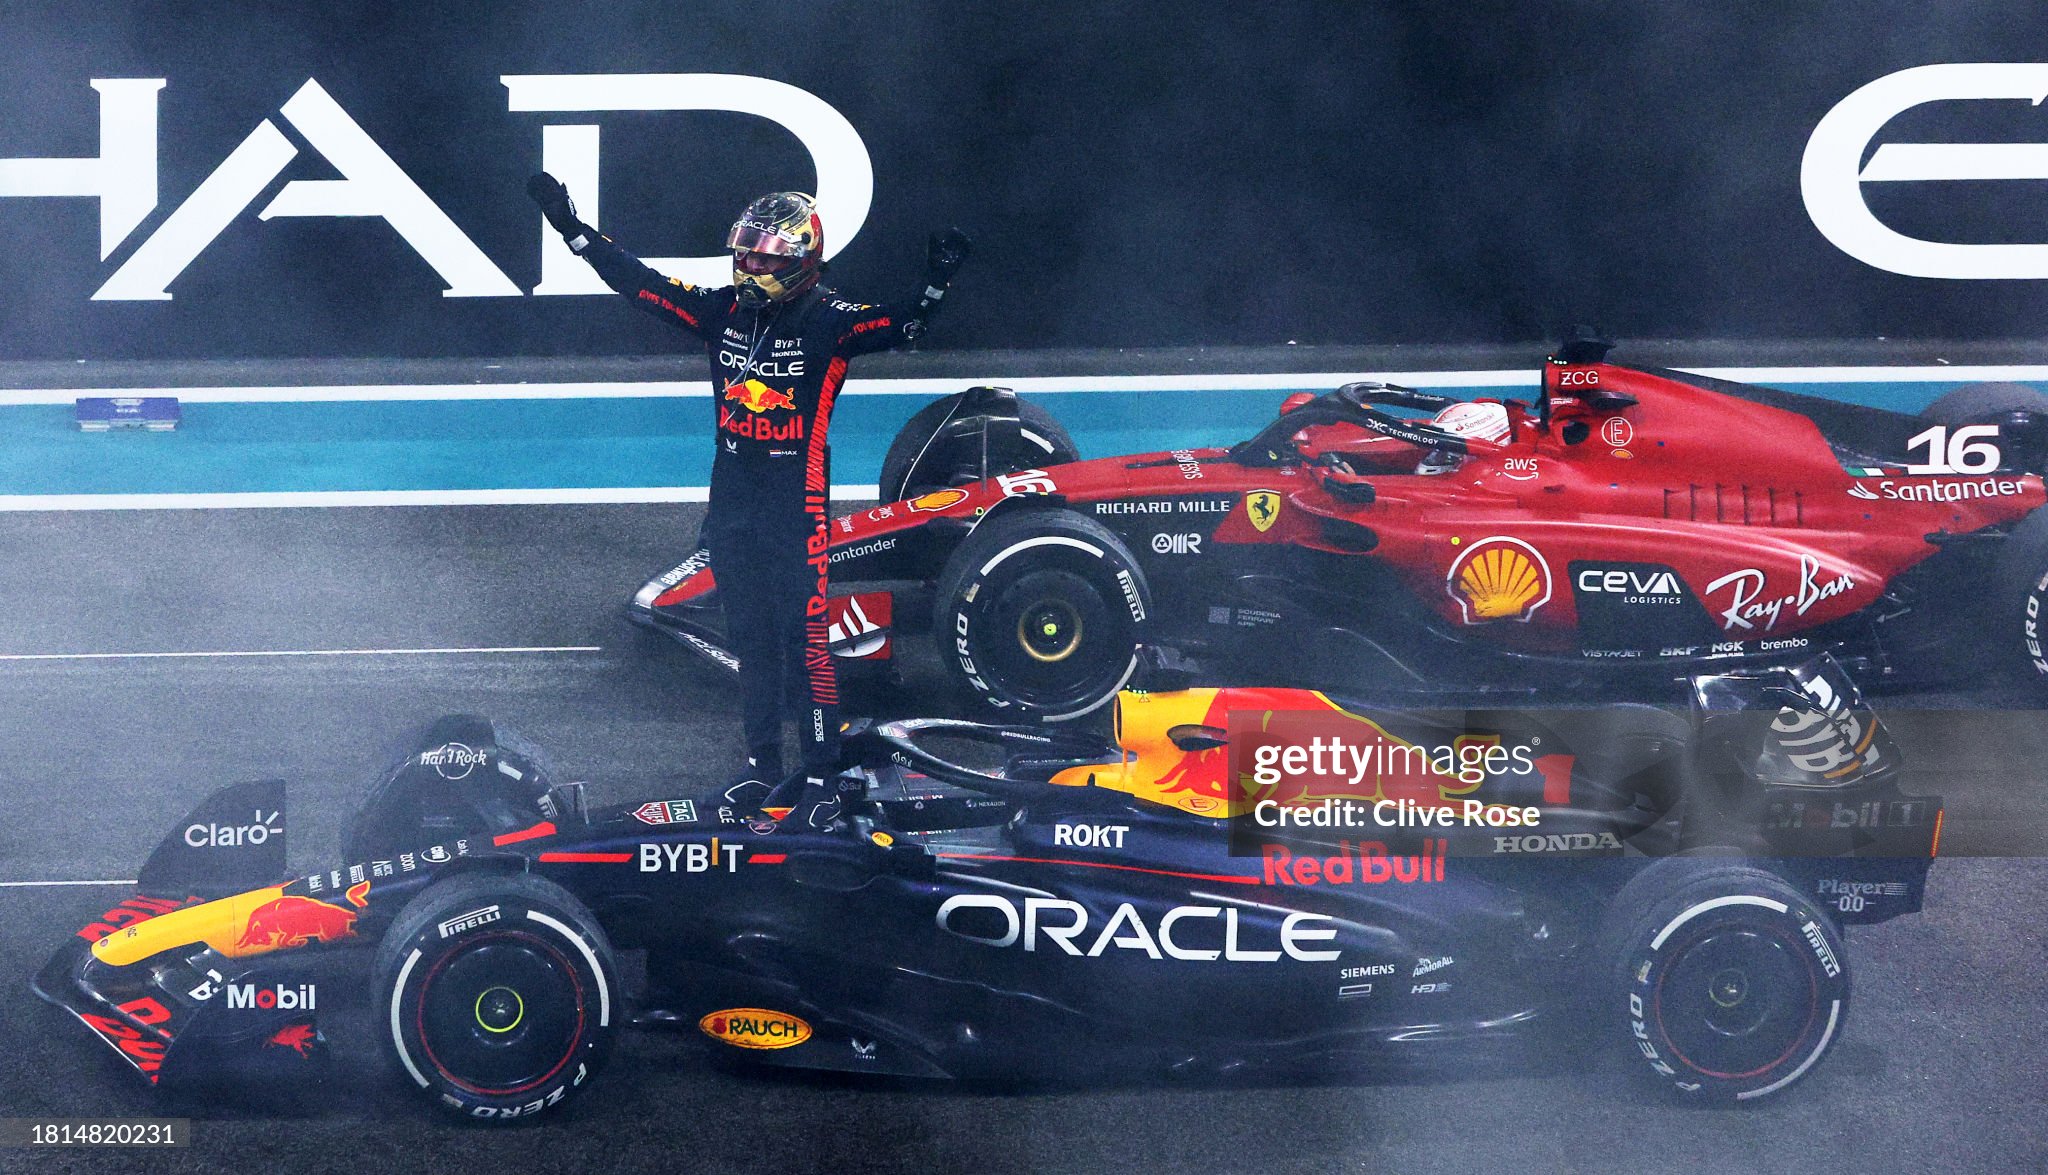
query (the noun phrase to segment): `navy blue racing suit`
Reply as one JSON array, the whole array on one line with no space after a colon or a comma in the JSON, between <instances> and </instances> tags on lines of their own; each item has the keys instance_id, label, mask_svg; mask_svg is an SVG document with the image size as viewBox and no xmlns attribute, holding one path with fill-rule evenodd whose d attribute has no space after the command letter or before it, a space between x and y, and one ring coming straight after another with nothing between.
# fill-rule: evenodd
<instances>
[{"instance_id":1,"label":"navy blue racing suit","mask_svg":"<svg viewBox=\"0 0 2048 1175\"><path fill-rule=\"evenodd\" d=\"M893 347L919 336L945 283L926 286L913 311L852 301L821 285L758 310L740 304L732 287L704 288L661 275L609 239L594 232L569 242L611 288L632 300L635 306L704 340L711 363L717 442L705 536L733 650L740 661L740 689L749 757L767 782L779 779L784 699L796 697L805 776L828 779L839 767L838 687L827 641L830 452L827 435L834 404L852 357Z\"/></svg>"}]
</instances>

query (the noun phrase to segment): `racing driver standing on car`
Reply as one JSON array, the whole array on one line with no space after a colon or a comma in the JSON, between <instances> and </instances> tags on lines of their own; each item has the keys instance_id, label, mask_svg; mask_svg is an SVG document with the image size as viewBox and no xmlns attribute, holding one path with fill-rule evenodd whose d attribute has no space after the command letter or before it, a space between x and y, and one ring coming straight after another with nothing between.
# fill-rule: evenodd
<instances>
[{"instance_id":1,"label":"racing driver standing on car","mask_svg":"<svg viewBox=\"0 0 2048 1175\"><path fill-rule=\"evenodd\" d=\"M712 365L717 437L706 536L732 647L738 657L748 763L725 797L743 810L764 807L782 774L782 722L785 699L800 696L799 732L804 793L775 795L775 802L804 807L804 820L822 828L840 813L837 684L827 641L829 451L826 432L851 357L893 347L922 336L970 246L957 228L930 237L926 280L913 301L876 306L847 299L820 283L824 233L812 198L796 191L766 194L748 205L727 236L733 259L733 285L706 289L663 276L578 218L563 184L545 172L530 179L527 190L550 224L605 282L637 307L704 340Z\"/></svg>"}]
</instances>

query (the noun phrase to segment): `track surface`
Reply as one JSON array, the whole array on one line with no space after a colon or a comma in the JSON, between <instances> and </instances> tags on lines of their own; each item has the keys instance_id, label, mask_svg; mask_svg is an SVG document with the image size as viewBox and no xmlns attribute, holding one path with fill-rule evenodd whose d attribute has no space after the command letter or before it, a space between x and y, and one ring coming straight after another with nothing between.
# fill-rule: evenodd
<instances>
[{"instance_id":1,"label":"track surface","mask_svg":"<svg viewBox=\"0 0 2048 1175\"><path fill-rule=\"evenodd\" d=\"M126 892L115 887L0 887L0 1116L136 1116L175 1111L198 1117L192 1150L152 1160L151 1169L544 1170L1314 1171L1931 1169L2040 1172L2048 1166L2048 952L2036 906L2048 879L2043 860L1950 858L1936 868L1925 915L1851 932L1857 1000L1835 1055L1791 1094L1742 1112L1698 1108L1644 1092L1627 1071L1537 1055L1516 1070L1413 1081L1284 1087L1162 1084L1021 1093L758 1074L723 1067L690 1037L628 1033L598 1089L540 1127L488 1132L441 1120L392 1082L368 1040L365 1000L346 965L321 987L323 1020L339 1054L329 1081L302 1106L159 1106L107 1052L27 992L26 978L62 937ZM432 716L467 709L506 721L550 751L560 778L588 778L597 802L712 784L740 747L720 684L619 618L622 598L677 554L697 523L694 508L604 506L39 514L0 515L0 654L599 646L598 652L196 659L0 660L0 882L127 878L173 820L219 782L275 776L292 780L293 868L328 864L349 809L376 771ZM1894 712L1893 727L1914 764L1944 769L1925 785L1950 795L1949 852L2014 851L2041 822L2048 726L2030 714ZM940 691L929 673L912 673L898 706L931 713ZM68 1151L82 1170L134 1162Z\"/></svg>"}]
</instances>

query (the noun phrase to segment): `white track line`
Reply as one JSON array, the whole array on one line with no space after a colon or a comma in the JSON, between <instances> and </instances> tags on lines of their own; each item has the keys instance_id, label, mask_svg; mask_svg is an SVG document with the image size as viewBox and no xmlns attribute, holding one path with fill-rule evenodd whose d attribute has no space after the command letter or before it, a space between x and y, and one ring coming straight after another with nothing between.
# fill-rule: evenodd
<instances>
[{"instance_id":1,"label":"white track line","mask_svg":"<svg viewBox=\"0 0 2048 1175\"><path fill-rule=\"evenodd\" d=\"M68 880L46 881L0 881L0 888L72 887L81 886L133 886L139 883L134 879L116 879L112 880Z\"/></svg>"},{"instance_id":2,"label":"white track line","mask_svg":"<svg viewBox=\"0 0 2048 1175\"><path fill-rule=\"evenodd\" d=\"M1863 366L1712 368L1680 369L1704 376L1752 384L1869 382L1873 383L1934 381L1941 382L2025 382L2048 381L2048 365L1928 365L1924 366Z\"/></svg>"},{"instance_id":3,"label":"white track line","mask_svg":"<svg viewBox=\"0 0 2048 1175\"><path fill-rule=\"evenodd\" d=\"M713 395L709 381L647 381L637 382L579 383L160 387L154 388L0 389L0 406L68 406L82 397L174 397L185 403L295 403L405 401L497 401L575 399L704 398ZM841 396L900 395L935 396L982 384L1006 387L1027 394L1152 391L1267 390L1332 387L1357 380L1426 382L1434 386L1495 386L1534 383L1534 368L1496 371L1096 376L851 379L842 387Z\"/></svg>"},{"instance_id":4,"label":"white track line","mask_svg":"<svg viewBox=\"0 0 2048 1175\"><path fill-rule=\"evenodd\" d=\"M530 647L458 647L440 648L215 651L0 654L0 661L61 661L195 658L327 657L350 656L560 653L602 652L600 646L534 646Z\"/></svg>"},{"instance_id":5,"label":"white track line","mask_svg":"<svg viewBox=\"0 0 2048 1175\"><path fill-rule=\"evenodd\" d=\"M85 396L171 396L188 403L290 403L396 401L482 401L583 399L702 398L713 394L708 381L648 381L496 384L437 384L39 389L0 389L0 406L67 405ZM1030 394L1172 391L1285 390L1334 387L1347 381L1374 380L1431 387L1530 386L1537 378L1534 364L1499 370L1258 373L1172 375L1016 377L1001 376L848 380L841 395L935 395L978 384L991 384ZM1768 383L2048 381L2048 365L1919 365L1915 366L1801 366L1680 369L1740 382Z\"/></svg>"},{"instance_id":6,"label":"white track line","mask_svg":"<svg viewBox=\"0 0 2048 1175\"><path fill-rule=\"evenodd\" d=\"M174 397L185 403L215 403L518 400L642 398L704 398L712 393L707 381L595 382L514 384L380 384L308 386L239 386L67 389L0 389L0 406L70 405L79 397Z\"/></svg>"},{"instance_id":7,"label":"white track line","mask_svg":"<svg viewBox=\"0 0 2048 1175\"><path fill-rule=\"evenodd\" d=\"M113 510L510 505L707 503L709 488L702 486L640 488L545 488L466 490L343 491L263 491L257 492L0 495L0 512ZM839 500L872 500L878 496L878 485L834 485L831 496Z\"/></svg>"}]
</instances>

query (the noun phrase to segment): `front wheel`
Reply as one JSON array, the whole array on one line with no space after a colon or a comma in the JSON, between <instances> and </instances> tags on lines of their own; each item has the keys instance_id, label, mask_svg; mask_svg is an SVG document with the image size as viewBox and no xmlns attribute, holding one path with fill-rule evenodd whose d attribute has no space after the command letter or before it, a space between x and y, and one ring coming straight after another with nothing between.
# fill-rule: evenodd
<instances>
[{"instance_id":1,"label":"front wheel","mask_svg":"<svg viewBox=\"0 0 2048 1175\"><path fill-rule=\"evenodd\" d=\"M390 768L361 803L343 836L343 856L352 861L393 858L398 853L451 842L463 836L484 836L518 830L561 815L562 796L552 786L539 752L515 733L479 716L458 714L437 719L417 742L413 751Z\"/></svg>"},{"instance_id":2,"label":"front wheel","mask_svg":"<svg viewBox=\"0 0 2048 1175\"><path fill-rule=\"evenodd\" d=\"M2048 695L2048 510L2038 510L2013 528L1998 553L1986 605L1990 613L1977 630L1988 643L1989 667ZM1924 419L1948 425L1996 424L1999 428L1998 444L2006 467L2048 469L2048 396L2032 386L2013 383L1980 383L1959 388L1941 397L1921 413Z\"/></svg>"},{"instance_id":3,"label":"front wheel","mask_svg":"<svg viewBox=\"0 0 2048 1175\"><path fill-rule=\"evenodd\" d=\"M1144 577L1122 540L1097 522L1066 510L1030 508L999 514L977 526L954 552L940 578L934 629L948 674L992 710L1012 719L1062 721L1088 714L1114 698L1134 672L1152 604Z\"/></svg>"},{"instance_id":4,"label":"front wheel","mask_svg":"<svg viewBox=\"0 0 2048 1175\"><path fill-rule=\"evenodd\" d=\"M559 886L531 875L463 875L435 884L406 906L380 945L375 966L376 1022L388 1054L410 1082L445 1109L468 1119L502 1122L526 1118L552 1109L587 1085L604 1063L621 1012L618 970L605 935L582 904Z\"/></svg>"},{"instance_id":5,"label":"front wheel","mask_svg":"<svg viewBox=\"0 0 2048 1175\"><path fill-rule=\"evenodd\" d=\"M1774 873L1727 861L1674 857L1645 870L1619 894L1602 937L1602 962L1609 970L1599 1020L1647 1073L1691 1095L1722 1101L1748 1101L1778 1092L1806 1075L1841 1035L1850 986L1844 943L1830 919Z\"/></svg>"}]
</instances>

